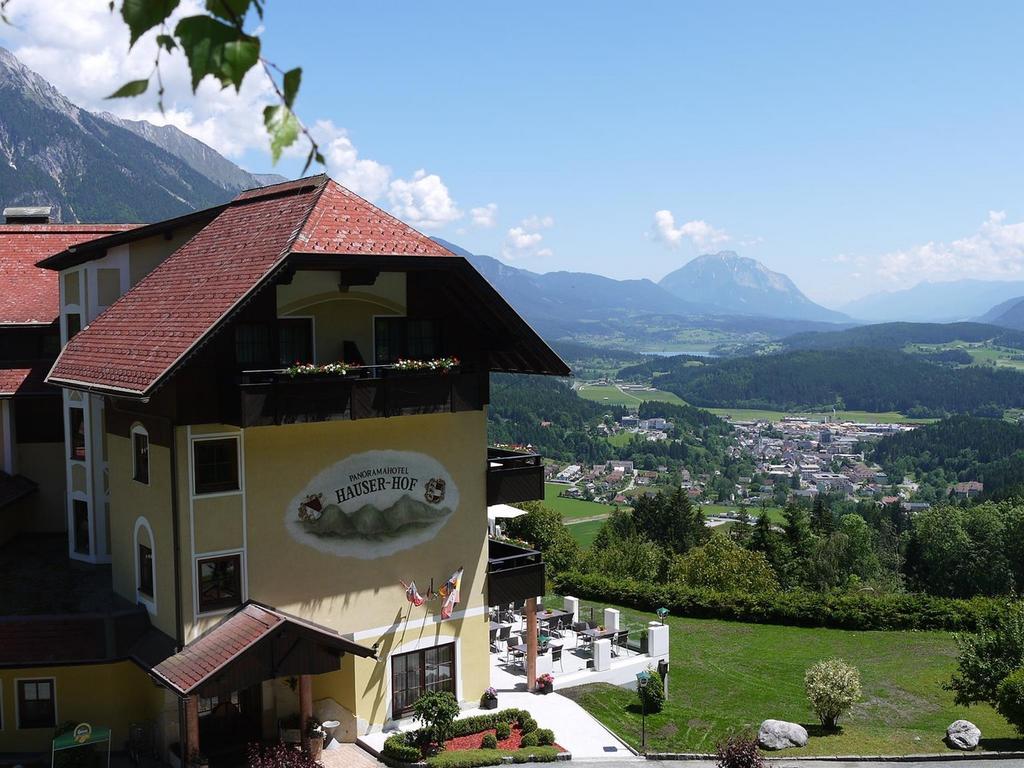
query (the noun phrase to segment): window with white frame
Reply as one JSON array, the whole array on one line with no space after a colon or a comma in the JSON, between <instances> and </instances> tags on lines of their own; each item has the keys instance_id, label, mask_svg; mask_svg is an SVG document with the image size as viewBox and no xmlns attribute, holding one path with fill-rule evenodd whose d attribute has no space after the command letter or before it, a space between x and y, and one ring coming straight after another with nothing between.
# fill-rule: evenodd
<instances>
[{"instance_id":1,"label":"window with white frame","mask_svg":"<svg viewBox=\"0 0 1024 768\"><path fill-rule=\"evenodd\" d=\"M51 728L56 727L55 682L52 677L42 679L28 679L18 680L16 693L18 710L17 725L18 729Z\"/></svg>"},{"instance_id":2,"label":"window with white frame","mask_svg":"<svg viewBox=\"0 0 1024 768\"><path fill-rule=\"evenodd\" d=\"M138 517L135 526L135 553L137 598L154 608L155 586L155 562L154 558L155 544L153 533L148 521L143 517Z\"/></svg>"}]
</instances>

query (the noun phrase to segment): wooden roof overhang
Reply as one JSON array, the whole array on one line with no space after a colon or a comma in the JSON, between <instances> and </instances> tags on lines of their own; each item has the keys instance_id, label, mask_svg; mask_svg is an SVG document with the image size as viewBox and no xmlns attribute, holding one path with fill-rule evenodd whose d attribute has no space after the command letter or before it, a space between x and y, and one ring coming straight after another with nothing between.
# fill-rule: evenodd
<instances>
[{"instance_id":1,"label":"wooden roof overhang","mask_svg":"<svg viewBox=\"0 0 1024 768\"><path fill-rule=\"evenodd\" d=\"M180 697L196 695L206 697L225 694L250 687L267 680L283 677L319 674L339 670L341 656L347 653L366 658L376 658L376 651L344 638L332 630L249 600L180 651L149 670L156 681L172 690Z\"/></svg>"}]
</instances>

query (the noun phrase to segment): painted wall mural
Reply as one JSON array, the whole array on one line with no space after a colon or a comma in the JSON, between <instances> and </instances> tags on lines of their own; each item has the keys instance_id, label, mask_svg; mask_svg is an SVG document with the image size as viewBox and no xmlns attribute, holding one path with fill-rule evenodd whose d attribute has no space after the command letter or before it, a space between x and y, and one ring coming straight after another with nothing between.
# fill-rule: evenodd
<instances>
[{"instance_id":1,"label":"painted wall mural","mask_svg":"<svg viewBox=\"0 0 1024 768\"><path fill-rule=\"evenodd\" d=\"M389 555L433 539L458 507L459 491L447 470L433 457L415 452L386 450L365 452L351 456L326 468L313 478L291 502L285 516L286 529L297 541L329 554L367 559Z\"/></svg>"}]
</instances>

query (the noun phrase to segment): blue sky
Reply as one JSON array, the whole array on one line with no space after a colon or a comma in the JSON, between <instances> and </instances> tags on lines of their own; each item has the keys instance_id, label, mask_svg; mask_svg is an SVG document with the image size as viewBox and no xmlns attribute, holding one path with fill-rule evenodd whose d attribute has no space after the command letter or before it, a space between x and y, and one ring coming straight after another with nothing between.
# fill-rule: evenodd
<instances>
[{"instance_id":1,"label":"blue sky","mask_svg":"<svg viewBox=\"0 0 1024 768\"><path fill-rule=\"evenodd\" d=\"M297 112L326 138L343 137L332 170L431 233L532 270L579 269L619 277L660 277L704 250L733 249L790 275L809 295L832 305L875 290L961 277L1024 278L1024 224L1019 181L1024 175L1024 59L1019 55L1024 3L971 3L527 2L503 5L475 2L269 2L265 19L264 54L284 68L302 64L305 74ZM228 152L247 168L268 169L266 152L255 139ZM289 158L277 170L293 175L302 165ZM433 195L434 214L424 213L424 195Z\"/></svg>"}]
</instances>

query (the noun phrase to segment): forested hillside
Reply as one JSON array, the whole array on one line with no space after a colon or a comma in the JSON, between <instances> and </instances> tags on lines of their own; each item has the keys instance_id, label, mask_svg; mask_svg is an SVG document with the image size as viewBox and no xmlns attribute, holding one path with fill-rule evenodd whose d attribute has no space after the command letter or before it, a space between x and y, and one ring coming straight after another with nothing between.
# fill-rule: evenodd
<instances>
[{"instance_id":1,"label":"forested hillside","mask_svg":"<svg viewBox=\"0 0 1024 768\"><path fill-rule=\"evenodd\" d=\"M859 347L878 349L901 350L909 344L941 344L955 341L974 342L991 341L998 345L1024 349L1024 333L984 323L970 322L944 323L926 323L894 322L855 327L839 331L799 333L784 339L779 343L784 350L811 349L835 349Z\"/></svg>"},{"instance_id":2,"label":"forested hillside","mask_svg":"<svg viewBox=\"0 0 1024 768\"><path fill-rule=\"evenodd\" d=\"M766 408L781 410L796 410L833 407L869 411L894 411L923 416L962 413L1001 416L1004 409L1024 406L1024 377L1015 371L972 367L954 368L939 366L917 357L893 351L854 348L834 350L805 350L776 354L699 362L689 358L671 358L656 362L664 373L656 378L656 387L673 392L691 404L708 407ZM655 363L623 369L624 378L653 371Z\"/></svg>"},{"instance_id":3,"label":"forested hillside","mask_svg":"<svg viewBox=\"0 0 1024 768\"><path fill-rule=\"evenodd\" d=\"M998 499L1006 498L1024 493L1024 427L996 419L955 416L912 431L884 438L874 449L872 456L885 470L890 477L916 476L933 485L943 485L959 481L975 480L985 483L984 497Z\"/></svg>"}]
</instances>

